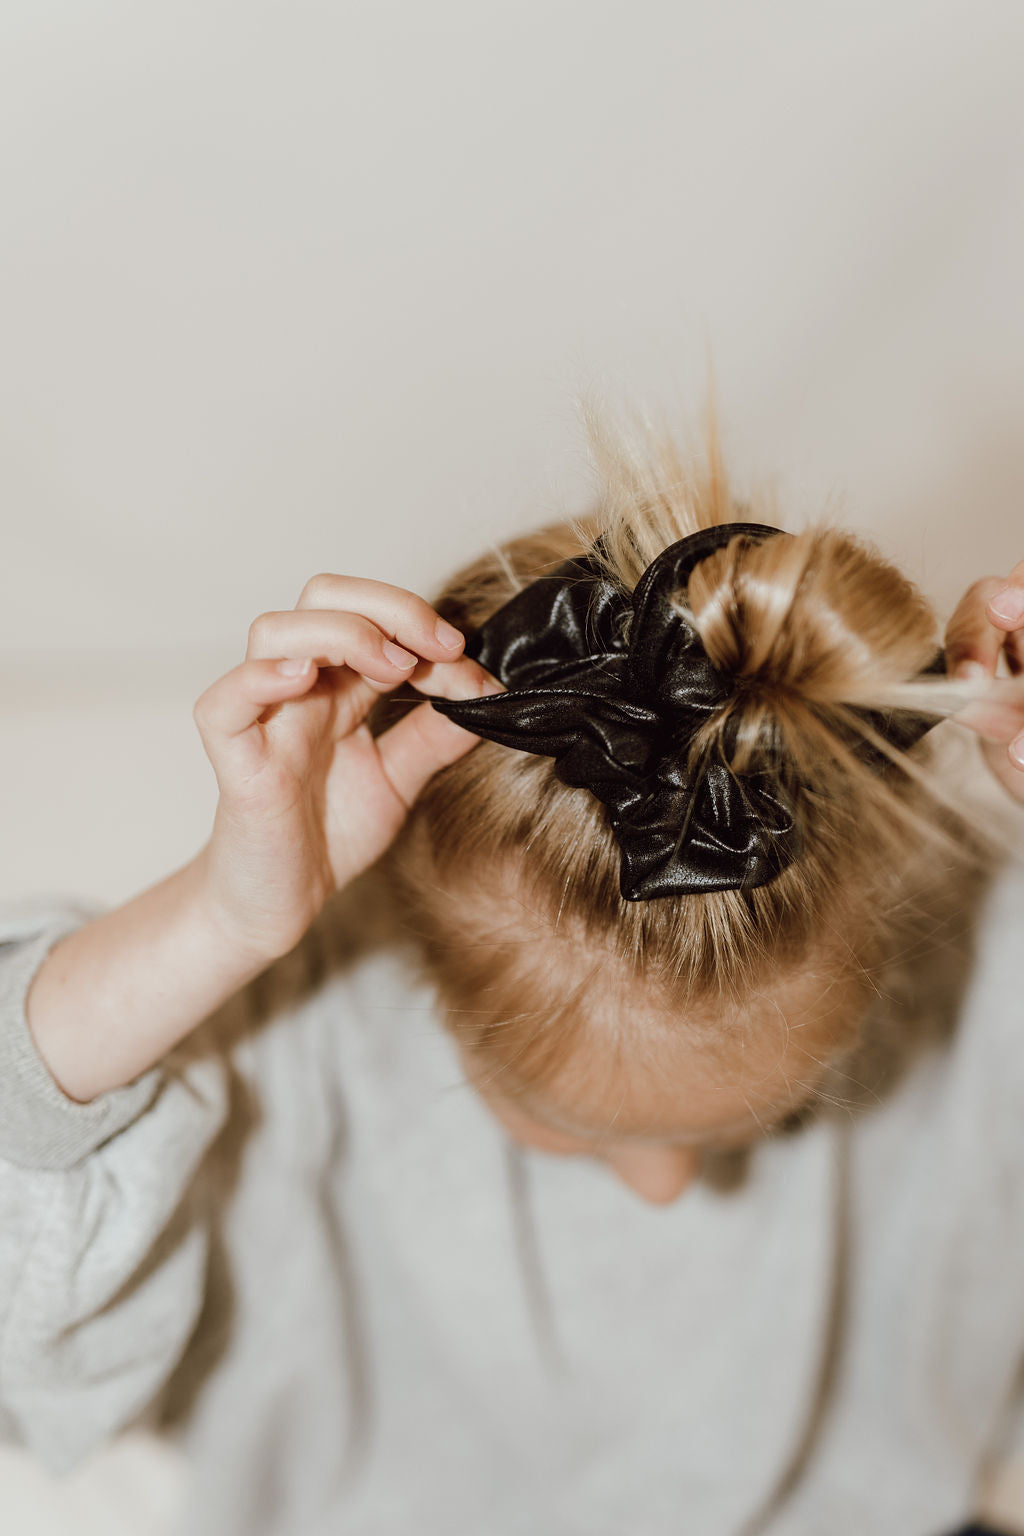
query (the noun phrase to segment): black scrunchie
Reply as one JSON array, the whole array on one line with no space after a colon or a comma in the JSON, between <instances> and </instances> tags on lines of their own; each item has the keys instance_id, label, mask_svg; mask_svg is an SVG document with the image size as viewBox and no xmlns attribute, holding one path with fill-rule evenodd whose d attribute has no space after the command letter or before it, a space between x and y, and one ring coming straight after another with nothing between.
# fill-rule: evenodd
<instances>
[{"instance_id":1,"label":"black scrunchie","mask_svg":"<svg viewBox=\"0 0 1024 1536\"><path fill-rule=\"evenodd\" d=\"M669 546L647 567L631 596L608 578L588 554L571 559L524 588L467 636L465 652L505 685L507 692L469 700L430 699L433 707L475 734L524 751L555 758L555 776L568 785L587 788L608 807L611 828L621 848L620 891L625 900L756 887L775 879L802 851L792 808L792 793L776 763L738 775L720 758L708 758L693 776L686 774L687 747L699 726L734 695L734 684L713 666L693 625L668 600L684 597L694 565L739 535L758 542L783 532L762 524L730 523L701 530ZM936 722L920 715L892 717L864 711L874 728L905 749Z\"/></svg>"}]
</instances>

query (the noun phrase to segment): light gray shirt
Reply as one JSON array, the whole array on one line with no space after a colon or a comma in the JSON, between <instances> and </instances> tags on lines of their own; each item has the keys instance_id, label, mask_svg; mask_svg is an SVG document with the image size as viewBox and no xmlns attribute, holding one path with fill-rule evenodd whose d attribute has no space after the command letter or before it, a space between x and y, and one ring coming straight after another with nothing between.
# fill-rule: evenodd
<instances>
[{"instance_id":1,"label":"light gray shirt","mask_svg":"<svg viewBox=\"0 0 1024 1536\"><path fill-rule=\"evenodd\" d=\"M334 899L299 947L243 990L150 1073L86 1106L69 1101L48 1074L26 1026L24 1000L32 976L57 938L101 910L71 899L0 910L0 1430L60 1473L127 1425L152 1425L181 1441L190 1464L185 1536L680 1536L866 1536L939 1536L969 1517L978 1469L1016 1424L1024 1346L1024 872L1011 867L990 890L972 970L954 1019L878 1104L820 1115L797 1132L758 1144L734 1183L708 1176L669 1208L646 1206L596 1159L553 1157L514 1146L465 1082L434 1001L367 898L373 880Z\"/></svg>"}]
</instances>

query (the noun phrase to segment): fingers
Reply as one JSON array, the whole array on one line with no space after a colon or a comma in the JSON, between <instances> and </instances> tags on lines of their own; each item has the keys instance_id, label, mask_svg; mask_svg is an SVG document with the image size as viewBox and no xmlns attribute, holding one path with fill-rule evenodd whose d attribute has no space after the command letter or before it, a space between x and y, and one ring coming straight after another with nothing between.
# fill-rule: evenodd
<instances>
[{"instance_id":1,"label":"fingers","mask_svg":"<svg viewBox=\"0 0 1024 1536\"><path fill-rule=\"evenodd\" d=\"M1000 654L1004 654L1011 674L1024 674L1024 560L1015 565L1007 578L985 578L971 585L952 616L946 635L947 670L953 675L963 677L995 676ZM1020 730L1019 706L987 700L970 706L956 717L993 743L1002 743L1010 760L1002 772L1018 776L1024 767L1024 731Z\"/></svg>"},{"instance_id":2,"label":"fingers","mask_svg":"<svg viewBox=\"0 0 1024 1536\"><path fill-rule=\"evenodd\" d=\"M988 616L993 625L1004 631L1016 631L1024 627L1024 561L1020 561L1011 571L1006 581L1000 584L999 590L991 593L987 605Z\"/></svg>"},{"instance_id":3,"label":"fingers","mask_svg":"<svg viewBox=\"0 0 1024 1536\"><path fill-rule=\"evenodd\" d=\"M418 656L392 640L371 620L356 613L290 610L260 615L250 626L246 660L290 657L315 659L319 665L347 666L380 682L392 684L408 676L417 664Z\"/></svg>"},{"instance_id":4,"label":"fingers","mask_svg":"<svg viewBox=\"0 0 1024 1536\"><path fill-rule=\"evenodd\" d=\"M419 656L450 661L462 651L464 640L460 632L440 617L426 600L414 593L391 584L370 579L321 572L306 583L296 606L298 610L323 609L358 613L371 620L390 637Z\"/></svg>"},{"instance_id":5,"label":"fingers","mask_svg":"<svg viewBox=\"0 0 1024 1536\"><path fill-rule=\"evenodd\" d=\"M968 677L995 674L998 659L1007 639L1005 629L996 627L989 616L991 603L1007 586L1002 578L989 577L975 582L960 601L947 627L945 641L947 671L951 676Z\"/></svg>"},{"instance_id":6,"label":"fingers","mask_svg":"<svg viewBox=\"0 0 1024 1536\"><path fill-rule=\"evenodd\" d=\"M440 692L431 668L456 662L463 653L464 637L417 594L391 584L362 578L322 573L308 580L294 610L261 614L250 627L247 659L274 656L311 656L321 665L349 668L361 674L374 691L387 691L416 673L416 683ZM480 671L471 663L474 679Z\"/></svg>"},{"instance_id":7,"label":"fingers","mask_svg":"<svg viewBox=\"0 0 1024 1536\"><path fill-rule=\"evenodd\" d=\"M263 613L250 625L247 659L312 657L320 667L346 667L359 674L374 692L387 692L407 680L424 693L455 698L476 696L491 676L475 661L461 653L465 638L457 631L458 645L451 650L438 639L435 628L441 621L431 607L413 594L373 582L362 584L397 594L398 599L411 599L412 613L404 611L402 602L386 611L384 601L369 601L387 625L393 624L403 644L399 645L382 630L376 620L359 613L318 608ZM365 601L363 593L349 592L332 593L339 601ZM334 580L352 585L356 578L339 578ZM422 647L423 657L405 645Z\"/></svg>"},{"instance_id":8,"label":"fingers","mask_svg":"<svg viewBox=\"0 0 1024 1536\"><path fill-rule=\"evenodd\" d=\"M265 709L286 700L301 697L312 686L318 675L317 666L308 660L300 663L259 660L243 662L210 685L198 699L193 709L193 717L206 746L215 739L238 736L256 722ZM287 673L281 669L284 665L303 666L303 671Z\"/></svg>"},{"instance_id":9,"label":"fingers","mask_svg":"<svg viewBox=\"0 0 1024 1536\"><path fill-rule=\"evenodd\" d=\"M1020 562L1013 568L1005 585L989 599L987 607L988 615L992 623L1005 633L1004 651L1011 674L1020 675L1024 670L1024 562Z\"/></svg>"}]
</instances>

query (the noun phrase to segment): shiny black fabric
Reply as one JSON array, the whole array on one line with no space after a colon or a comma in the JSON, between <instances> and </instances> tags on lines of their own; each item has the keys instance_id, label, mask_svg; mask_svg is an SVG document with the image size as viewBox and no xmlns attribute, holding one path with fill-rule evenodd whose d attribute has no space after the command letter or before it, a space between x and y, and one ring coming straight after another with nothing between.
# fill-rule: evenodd
<instances>
[{"instance_id":1,"label":"shiny black fabric","mask_svg":"<svg viewBox=\"0 0 1024 1536\"><path fill-rule=\"evenodd\" d=\"M961 1528L952 1536L1009 1536L1009 1534L988 1525L973 1524Z\"/></svg>"},{"instance_id":2,"label":"shiny black fabric","mask_svg":"<svg viewBox=\"0 0 1024 1536\"><path fill-rule=\"evenodd\" d=\"M669 602L670 595L683 594L694 565L738 535L759 541L783 532L763 524L733 523L702 530L669 546L646 568L632 596L608 579L589 555L572 558L523 589L467 636L465 651L505 685L507 692L470 700L430 699L434 708L478 735L523 751L554 757L556 777L568 785L587 788L608 808L611 827L621 848L620 891L625 900L761 886L775 878L801 851L792 808L796 785L787 782L784 764L765 762L757 772L734 774L720 758L708 759L694 775L686 773L687 748L697 728L735 694L733 681L713 668L694 627ZM904 748L934 724L933 718L902 715L898 721L873 713L870 723Z\"/></svg>"}]
</instances>

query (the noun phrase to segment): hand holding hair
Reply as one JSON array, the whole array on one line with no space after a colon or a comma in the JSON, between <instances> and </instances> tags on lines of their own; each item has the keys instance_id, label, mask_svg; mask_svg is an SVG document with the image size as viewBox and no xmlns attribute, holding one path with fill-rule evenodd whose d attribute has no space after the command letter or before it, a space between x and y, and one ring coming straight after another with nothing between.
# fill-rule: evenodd
<instances>
[{"instance_id":1,"label":"hand holding hair","mask_svg":"<svg viewBox=\"0 0 1024 1536\"><path fill-rule=\"evenodd\" d=\"M364 722L378 697L407 681L423 692L462 700L502 689L475 661L463 654L463 637L416 594L384 582L324 572L307 581L294 610L262 614L251 624L245 661L207 688L192 712L221 789L213 831L199 858L206 905L236 946L268 962L297 944L330 895L371 865L391 842L428 778L475 746L479 737L440 716L425 701L375 739Z\"/></svg>"},{"instance_id":2,"label":"hand holding hair","mask_svg":"<svg viewBox=\"0 0 1024 1536\"><path fill-rule=\"evenodd\" d=\"M475 746L478 737L437 715L426 703L415 707L375 740L365 722L374 700L405 681L456 698L501 689L463 650L461 634L449 648L436 611L417 595L382 582L325 574L308 581L294 611L263 614L251 625L246 659L200 695L193 713L221 790L211 838L195 857L162 881L65 936L54 946L35 975L26 1000L26 1018L40 1055L65 1095L82 1103L128 1083L162 1059L210 1013L299 941L329 895L372 863L396 833L428 777Z\"/></svg>"},{"instance_id":3,"label":"hand holding hair","mask_svg":"<svg viewBox=\"0 0 1024 1536\"><path fill-rule=\"evenodd\" d=\"M981 736L984 754L995 776L1016 799L1024 801L1024 560L1013 567L1007 578L985 577L971 584L951 617L946 634L947 668L952 677L967 680L995 679L1001 656L1009 672L1020 683L989 690L985 697L971 702L955 716Z\"/></svg>"}]
</instances>

